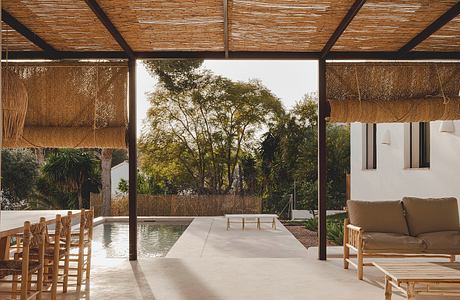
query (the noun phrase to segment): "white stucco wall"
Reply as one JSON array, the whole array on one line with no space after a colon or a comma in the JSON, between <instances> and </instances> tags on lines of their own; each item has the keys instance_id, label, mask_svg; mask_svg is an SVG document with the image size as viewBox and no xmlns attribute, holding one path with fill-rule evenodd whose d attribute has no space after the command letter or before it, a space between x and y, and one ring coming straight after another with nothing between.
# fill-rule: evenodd
<instances>
[{"instance_id":1,"label":"white stucco wall","mask_svg":"<svg viewBox=\"0 0 460 300\"><path fill-rule=\"evenodd\" d=\"M377 170L363 170L362 159L363 155L362 140L362 124L354 123L351 127L351 198L358 200L391 200L400 199L404 196L433 197L453 196L460 200L460 121L454 121L455 131L451 133L439 132L440 122L431 122L430 128L431 140L430 146L431 152L429 169L410 169L404 168L404 124L378 124L377 131ZM388 129L391 136L391 145L381 144L383 134Z\"/></svg>"},{"instance_id":2,"label":"white stucco wall","mask_svg":"<svg viewBox=\"0 0 460 300\"><path fill-rule=\"evenodd\" d=\"M119 193L118 186L121 179L126 179L124 180L128 181L129 175L129 165L127 161L125 161L111 168L111 184L112 184L111 188L111 192L112 196L118 195L116 194Z\"/></svg>"}]
</instances>

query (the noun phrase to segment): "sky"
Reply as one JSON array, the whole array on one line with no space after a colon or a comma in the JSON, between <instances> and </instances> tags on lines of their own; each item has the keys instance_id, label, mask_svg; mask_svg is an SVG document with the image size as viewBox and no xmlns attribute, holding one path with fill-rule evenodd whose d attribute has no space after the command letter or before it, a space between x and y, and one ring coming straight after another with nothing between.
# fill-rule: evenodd
<instances>
[{"instance_id":1,"label":"sky","mask_svg":"<svg viewBox=\"0 0 460 300\"><path fill-rule=\"evenodd\" d=\"M205 60L203 67L210 70L216 74L226 77L233 80L243 81L247 81L251 79L258 79L278 97L282 102L285 108L289 109L307 93L316 92L318 84L317 69L317 61L299 61L249 60ZM147 94L155 88L156 80L149 75L142 62L138 60L136 78L137 90L137 110L138 136L140 136L149 107Z\"/></svg>"}]
</instances>

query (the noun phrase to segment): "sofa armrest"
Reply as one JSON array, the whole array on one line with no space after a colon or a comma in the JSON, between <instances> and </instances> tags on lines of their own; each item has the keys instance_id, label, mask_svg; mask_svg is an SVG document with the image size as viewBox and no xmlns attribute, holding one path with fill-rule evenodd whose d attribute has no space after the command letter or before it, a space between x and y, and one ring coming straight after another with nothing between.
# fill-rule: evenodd
<instances>
[{"instance_id":1,"label":"sofa armrest","mask_svg":"<svg viewBox=\"0 0 460 300\"><path fill-rule=\"evenodd\" d=\"M362 246L362 242L363 230L361 227L353 225L349 223L349 219L345 219L344 222L344 247L350 247L350 246L356 250L360 249Z\"/></svg>"}]
</instances>

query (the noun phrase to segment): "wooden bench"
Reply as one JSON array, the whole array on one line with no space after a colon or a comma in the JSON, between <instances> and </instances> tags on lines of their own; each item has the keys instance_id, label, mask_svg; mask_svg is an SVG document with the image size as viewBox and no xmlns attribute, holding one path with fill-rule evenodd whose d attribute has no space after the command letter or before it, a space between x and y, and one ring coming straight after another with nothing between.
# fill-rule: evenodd
<instances>
[{"instance_id":1,"label":"wooden bench","mask_svg":"<svg viewBox=\"0 0 460 300\"><path fill-rule=\"evenodd\" d=\"M279 216L275 214L226 214L225 217L227 221L227 230L231 229L230 228L230 224L233 223L241 223L242 225L242 230L246 229L245 228L245 224L250 223L256 223L257 225L257 229L261 230L261 223L271 223L272 225L272 229L276 229L276 220ZM231 222L231 219L236 219L239 221L237 222ZM251 220L255 219L257 221L248 221L248 219ZM267 219L269 219L269 221L263 221Z\"/></svg>"},{"instance_id":2,"label":"wooden bench","mask_svg":"<svg viewBox=\"0 0 460 300\"><path fill-rule=\"evenodd\" d=\"M449 263L445 262L422 262L420 263L374 263L372 264L385 274L385 300L391 300L392 296L392 289L396 288L405 294L408 300L415 300L417 295L436 296L446 296L456 297L460 297L460 263L453 262Z\"/></svg>"}]
</instances>

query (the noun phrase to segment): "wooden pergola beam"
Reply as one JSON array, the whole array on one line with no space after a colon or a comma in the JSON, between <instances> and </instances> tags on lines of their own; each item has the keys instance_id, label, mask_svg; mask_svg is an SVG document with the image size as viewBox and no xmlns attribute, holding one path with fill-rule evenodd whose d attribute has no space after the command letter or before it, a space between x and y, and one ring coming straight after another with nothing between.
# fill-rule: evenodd
<instances>
[{"instance_id":1,"label":"wooden pergola beam","mask_svg":"<svg viewBox=\"0 0 460 300\"><path fill-rule=\"evenodd\" d=\"M229 39L228 20L228 2L227 0L223 0L223 4L224 26L224 46L225 58L228 58L229 50Z\"/></svg>"},{"instance_id":2,"label":"wooden pergola beam","mask_svg":"<svg viewBox=\"0 0 460 300\"><path fill-rule=\"evenodd\" d=\"M358 51L344 52L330 51L326 59L345 60L460 60L460 52L441 52L419 51L411 51L405 54L401 55L397 52L365 51ZM281 60L316 60L320 59L320 52L271 52L249 51L229 51L227 58L237 60L254 60L261 59L268 60L272 59ZM135 57L139 59L226 59L224 51L150 51L148 52L134 52ZM57 51L53 54L53 58L64 60L93 59L128 59L126 52L122 51ZM8 58L21 60L32 59L46 59L50 57L43 51L8 51ZM5 57L5 53L3 53L3 60Z\"/></svg>"},{"instance_id":3,"label":"wooden pergola beam","mask_svg":"<svg viewBox=\"0 0 460 300\"><path fill-rule=\"evenodd\" d=\"M117 29L104 11L96 1L97 0L84 0L89 7L94 13L109 32L114 39L124 51L125 51L129 58L135 58L135 53Z\"/></svg>"},{"instance_id":4,"label":"wooden pergola beam","mask_svg":"<svg viewBox=\"0 0 460 300\"><path fill-rule=\"evenodd\" d=\"M52 56L58 51L54 47L49 44L23 24L17 19L10 14L9 12L2 8L2 13L1 17L3 21L16 31L23 36L32 43L43 50L46 57Z\"/></svg>"},{"instance_id":5,"label":"wooden pergola beam","mask_svg":"<svg viewBox=\"0 0 460 300\"><path fill-rule=\"evenodd\" d=\"M421 32L414 37L409 42L399 49L398 53L401 55L405 54L412 50L426 39L453 19L459 15L460 11L460 2L456 4L438 18Z\"/></svg>"},{"instance_id":6,"label":"wooden pergola beam","mask_svg":"<svg viewBox=\"0 0 460 300\"><path fill-rule=\"evenodd\" d=\"M365 4L366 0L356 0L351 7L336 29L327 42L323 48L321 52L320 59L326 59L327 56L332 48L354 18L358 13L362 6Z\"/></svg>"}]
</instances>

